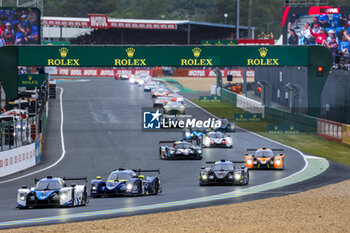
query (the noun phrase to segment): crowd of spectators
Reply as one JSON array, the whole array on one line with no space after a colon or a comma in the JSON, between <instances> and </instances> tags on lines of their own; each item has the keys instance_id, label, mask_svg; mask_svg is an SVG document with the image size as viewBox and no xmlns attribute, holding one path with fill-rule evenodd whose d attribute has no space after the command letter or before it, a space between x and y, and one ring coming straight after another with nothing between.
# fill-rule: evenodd
<instances>
[{"instance_id":1,"label":"crowd of spectators","mask_svg":"<svg viewBox=\"0 0 350 233\"><path fill-rule=\"evenodd\" d=\"M289 32L288 39L288 45L319 45L324 46L330 49L334 58L334 68L350 70L350 13L348 14L331 14L327 15L325 14L312 16L312 22L305 22L300 26L300 16L293 14L289 22L288 27Z\"/></svg>"},{"instance_id":2,"label":"crowd of spectators","mask_svg":"<svg viewBox=\"0 0 350 233\"><path fill-rule=\"evenodd\" d=\"M40 25L38 12L34 9L24 10L26 9L0 9L0 46L7 45L35 44L39 44L39 25Z\"/></svg>"}]
</instances>

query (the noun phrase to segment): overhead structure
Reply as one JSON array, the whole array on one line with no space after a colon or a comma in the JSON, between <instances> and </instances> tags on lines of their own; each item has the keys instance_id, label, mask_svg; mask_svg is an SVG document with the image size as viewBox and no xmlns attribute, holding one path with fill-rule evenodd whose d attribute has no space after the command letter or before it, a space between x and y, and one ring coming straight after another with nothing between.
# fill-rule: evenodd
<instances>
[{"instance_id":1,"label":"overhead structure","mask_svg":"<svg viewBox=\"0 0 350 233\"><path fill-rule=\"evenodd\" d=\"M306 66L308 70L308 114L316 116L320 115L320 95L329 73L332 63L332 56L328 48L317 46L312 46L308 47L304 46L231 46L227 47L221 46L146 46L68 46L64 47L58 46L5 46L0 49L0 69L3 71L0 80L3 85L6 95L7 102L13 99L17 98L18 82L17 67L22 66L91 67L144 67L165 66L188 67L215 67L226 66L224 67L237 66L263 67L270 66L276 67L291 66ZM321 65L324 69L320 76L317 70Z\"/></svg>"}]
</instances>

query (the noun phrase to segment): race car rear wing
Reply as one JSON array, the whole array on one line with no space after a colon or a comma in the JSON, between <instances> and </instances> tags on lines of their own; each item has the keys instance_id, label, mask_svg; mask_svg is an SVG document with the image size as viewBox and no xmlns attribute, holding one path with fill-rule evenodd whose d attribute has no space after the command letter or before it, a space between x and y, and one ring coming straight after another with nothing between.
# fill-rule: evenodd
<instances>
[{"instance_id":1,"label":"race car rear wing","mask_svg":"<svg viewBox=\"0 0 350 233\"><path fill-rule=\"evenodd\" d=\"M134 172L138 173L139 176L141 172L158 172L156 173L160 174L160 169L147 170L137 169L133 169Z\"/></svg>"},{"instance_id":2,"label":"race car rear wing","mask_svg":"<svg viewBox=\"0 0 350 233\"><path fill-rule=\"evenodd\" d=\"M78 180L82 180L86 182L87 184L87 177L75 178L68 178L64 177L61 179L67 181ZM35 180L34 178L35 184L42 179L35 178ZM52 176L47 176L48 179L53 178Z\"/></svg>"},{"instance_id":3,"label":"race car rear wing","mask_svg":"<svg viewBox=\"0 0 350 233\"><path fill-rule=\"evenodd\" d=\"M237 161L231 160L221 160L221 162L225 162L240 163L246 163L246 161L242 161L238 160ZM219 161L206 161L206 164L214 164Z\"/></svg>"},{"instance_id":4,"label":"race car rear wing","mask_svg":"<svg viewBox=\"0 0 350 233\"><path fill-rule=\"evenodd\" d=\"M276 153L277 154L284 154L284 149L270 149L271 151ZM246 151L249 152L253 152L251 151L255 152L259 149L247 149ZM260 149L262 148L258 148Z\"/></svg>"},{"instance_id":5,"label":"race car rear wing","mask_svg":"<svg viewBox=\"0 0 350 233\"><path fill-rule=\"evenodd\" d=\"M68 181L78 180L82 180L86 182L87 182L87 177L77 178L69 178L63 177L63 180Z\"/></svg>"},{"instance_id":6,"label":"race car rear wing","mask_svg":"<svg viewBox=\"0 0 350 233\"><path fill-rule=\"evenodd\" d=\"M186 139L182 139L182 140L167 141L159 141L159 144L169 144L181 141L185 141L191 143L194 141L198 142L197 141L197 140Z\"/></svg>"}]
</instances>

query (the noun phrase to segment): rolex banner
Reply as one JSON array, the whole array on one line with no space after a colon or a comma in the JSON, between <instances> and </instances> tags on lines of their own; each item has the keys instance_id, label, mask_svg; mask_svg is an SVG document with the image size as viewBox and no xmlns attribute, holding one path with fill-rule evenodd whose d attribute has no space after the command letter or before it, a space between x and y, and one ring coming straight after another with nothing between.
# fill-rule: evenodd
<instances>
[{"instance_id":1,"label":"rolex banner","mask_svg":"<svg viewBox=\"0 0 350 233\"><path fill-rule=\"evenodd\" d=\"M58 46L32 47L24 46L18 48L18 65L69 67L141 67L168 66L204 67L215 66L308 66L308 47L298 46L299 47L265 46L229 46L225 47L209 46L161 46L98 46L92 47Z\"/></svg>"},{"instance_id":2,"label":"rolex banner","mask_svg":"<svg viewBox=\"0 0 350 233\"><path fill-rule=\"evenodd\" d=\"M18 86L21 87L40 87L44 82L46 78L46 75L44 74L19 74L18 77Z\"/></svg>"}]
</instances>

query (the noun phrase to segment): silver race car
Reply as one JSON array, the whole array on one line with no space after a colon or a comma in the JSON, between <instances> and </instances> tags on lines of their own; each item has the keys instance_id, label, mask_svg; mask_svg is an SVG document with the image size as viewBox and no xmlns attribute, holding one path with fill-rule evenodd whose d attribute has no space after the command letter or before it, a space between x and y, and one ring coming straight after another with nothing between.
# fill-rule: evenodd
<instances>
[{"instance_id":1,"label":"silver race car","mask_svg":"<svg viewBox=\"0 0 350 233\"><path fill-rule=\"evenodd\" d=\"M206 134L203 134L202 137L202 146L205 147L217 147L232 148L233 142L231 136L221 132L210 132Z\"/></svg>"}]
</instances>

